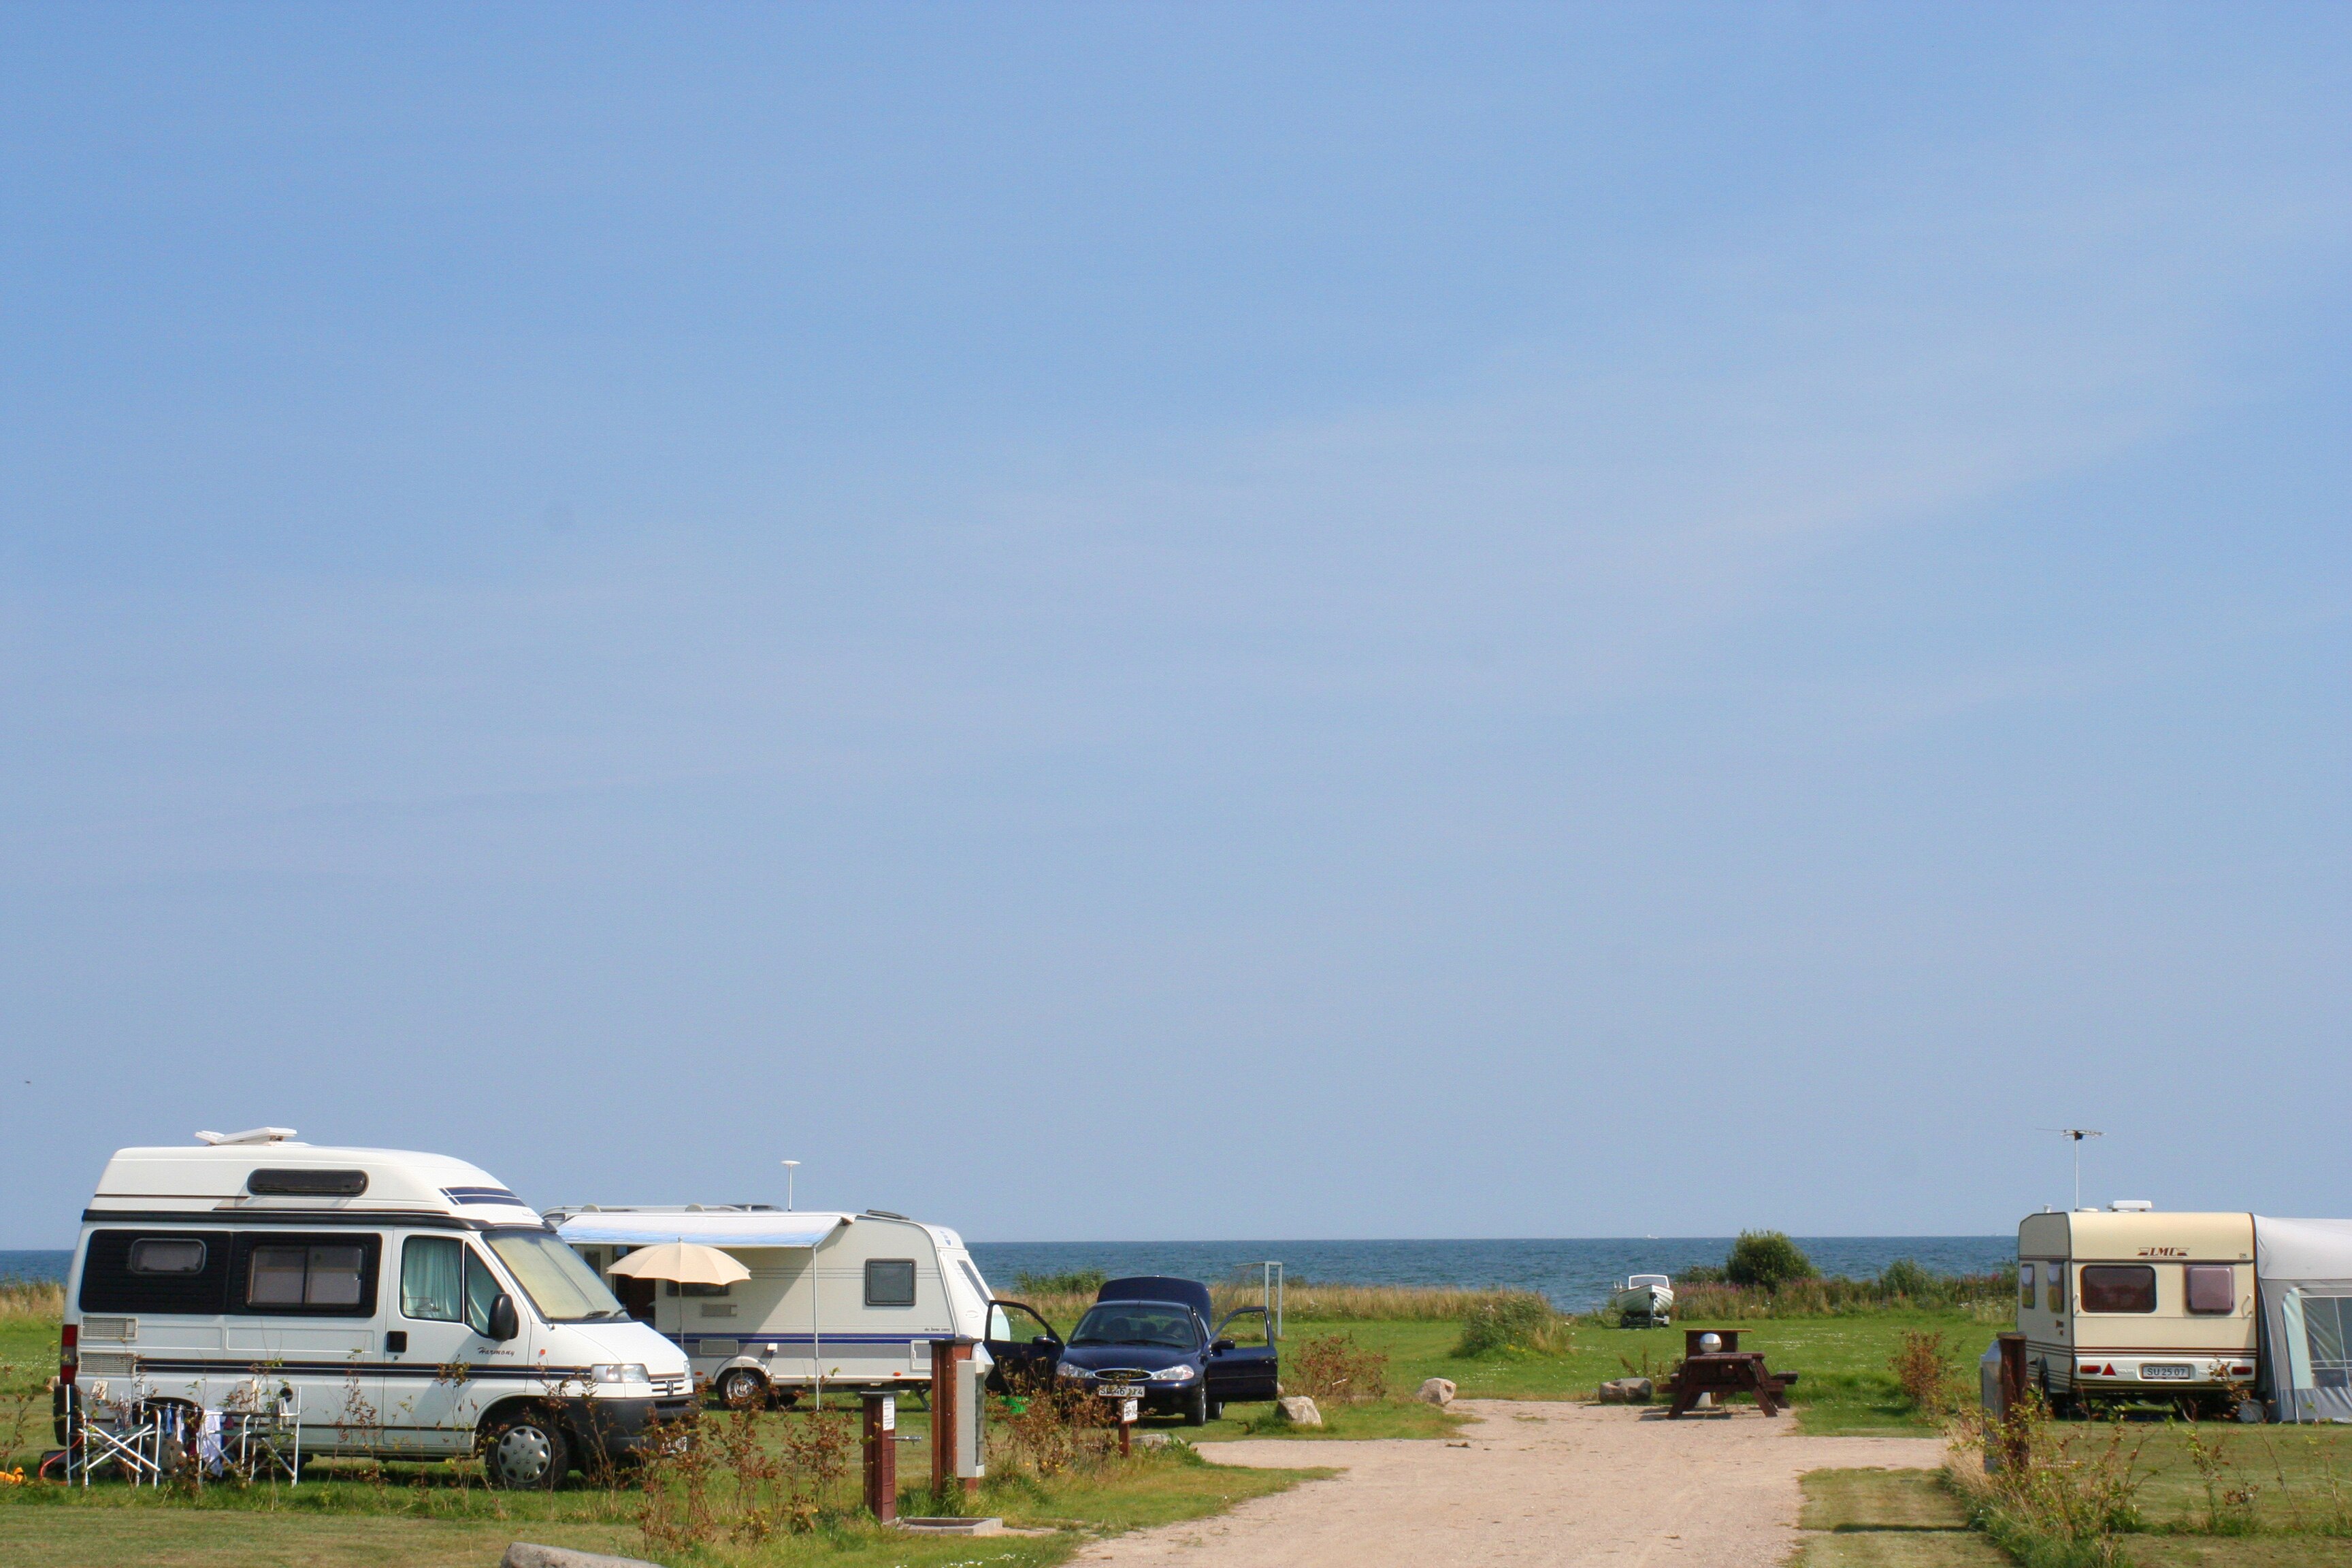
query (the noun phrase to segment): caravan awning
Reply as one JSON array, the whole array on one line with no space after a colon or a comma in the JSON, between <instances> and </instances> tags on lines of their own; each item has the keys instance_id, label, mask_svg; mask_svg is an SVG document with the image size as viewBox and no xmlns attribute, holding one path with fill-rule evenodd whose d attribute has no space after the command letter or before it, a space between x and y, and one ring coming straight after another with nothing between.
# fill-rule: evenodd
<instances>
[{"instance_id":1,"label":"caravan awning","mask_svg":"<svg viewBox=\"0 0 2352 1568\"><path fill-rule=\"evenodd\" d=\"M638 1247L679 1241L722 1248L814 1248L849 1220L845 1215L791 1212L748 1214L642 1213L604 1212L578 1215L562 1223L557 1232L566 1243Z\"/></svg>"}]
</instances>

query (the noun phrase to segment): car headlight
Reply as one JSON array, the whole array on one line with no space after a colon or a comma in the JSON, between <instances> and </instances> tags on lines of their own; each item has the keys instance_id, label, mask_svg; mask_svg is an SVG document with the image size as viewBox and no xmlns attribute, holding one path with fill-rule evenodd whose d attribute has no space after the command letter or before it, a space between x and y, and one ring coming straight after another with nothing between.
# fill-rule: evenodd
<instances>
[{"instance_id":1,"label":"car headlight","mask_svg":"<svg viewBox=\"0 0 2352 1568\"><path fill-rule=\"evenodd\" d=\"M1056 1375L1065 1378L1083 1380L1090 1374L1088 1369L1063 1360L1056 1366Z\"/></svg>"},{"instance_id":2,"label":"car headlight","mask_svg":"<svg viewBox=\"0 0 2352 1568\"><path fill-rule=\"evenodd\" d=\"M1186 1381L1194 1376L1194 1369L1189 1365L1180 1363L1153 1372L1148 1375L1150 1382L1173 1383Z\"/></svg>"},{"instance_id":3,"label":"car headlight","mask_svg":"<svg viewBox=\"0 0 2352 1568\"><path fill-rule=\"evenodd\" d=\"M648 1370L643 1363L601 1363L590 1368L592 1380L597 1384L649 1384L651 1379Z\"/></svg>"}]
</instances>

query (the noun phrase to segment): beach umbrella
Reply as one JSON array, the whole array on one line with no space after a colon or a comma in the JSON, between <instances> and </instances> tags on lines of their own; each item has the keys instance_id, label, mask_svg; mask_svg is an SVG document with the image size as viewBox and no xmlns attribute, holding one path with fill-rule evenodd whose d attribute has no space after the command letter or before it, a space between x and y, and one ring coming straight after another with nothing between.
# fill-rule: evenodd
<instances>
[{"instance_id":1,"label":"beach umbrella","mask_svg":"<svg viewBox=\"0 0 2352 1568\"><path fill-rule=\"evenodd\" d=\"M609 1274L690 1284L725 1286L751 1278L750 1270L730 1255L713 1247L680 1241L652 1245L635 1251L610 1266Z\"/></svg>"}]
</instances>

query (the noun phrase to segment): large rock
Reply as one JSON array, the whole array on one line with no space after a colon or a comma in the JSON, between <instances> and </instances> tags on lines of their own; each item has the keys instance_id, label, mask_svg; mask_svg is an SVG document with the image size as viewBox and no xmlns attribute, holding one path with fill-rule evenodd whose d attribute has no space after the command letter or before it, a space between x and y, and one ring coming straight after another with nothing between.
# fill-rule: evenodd
<instances>
[{"instance_id":1,"label":"large rock","mask_svg":"<svg viewBox=\"0 0 2352 1568\"><path fill-rule=\"evenodd\" d=\"M1318 1408L1311 1397L1301 1395L1281 1397L1276 1403L1277 1415L1284 1423L1297 1426L1320 1427L1324 1423Z\"/></svg>"},{"instance_id":2,"label":"large rock","mask_svg":"<svg viewBox=\"0 0 2352 1568\"><path fill-rule=\"evenodd\" d=\"M1599 1386L1601 1403L1646 1404L1654 1396L1654 1387L1651 1379L1640 1377L1628 1377L1608 1381Z\"/></svg>"},{"instance_id":3,"label":"large rock","mask_svg":"<svg viewBox=\"0 0 2352 1568\"><path fill-rule=\"evenodd\" d=\"M1439 1377L1432 1377L1425 1380L1419 1389L1417 1396L1420 1400L1443 1407L1449 1405L1456 1396L1456 1385L1453 1381Z\"/></svg>"},{"instance_id":4,"label":"large rock","mask_svg":"<svg viewBox=\"0 0 2352 1568\"><path fill-rule=\"evenodd\" d=\"M517 1542L510 1544L501 1560L501 1568L658 1568L656 1564L641 1560L583 1552L529 1542Z\"/></svg>"}]
</instances>

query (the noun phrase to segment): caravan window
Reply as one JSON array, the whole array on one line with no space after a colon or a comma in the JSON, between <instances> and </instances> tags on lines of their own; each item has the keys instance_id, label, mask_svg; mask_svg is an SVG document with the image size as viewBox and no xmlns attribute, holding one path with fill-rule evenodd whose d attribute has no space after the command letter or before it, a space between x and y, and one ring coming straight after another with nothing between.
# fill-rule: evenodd
<instances>
[{"instance_id":1,"label":"caravan window","mask_svg":"<svg viewBox=\"0 0 2352 1568\"><path fill-rule=\"evenodd\" d=\"M132 1242L127 1259L128 1271L133 1275L194 1275L203 1273L208 1250L203 1239L193 1238L144 1238Z\"/></svg>"},{"instance_id":2,"label":"caravan window","mask_svg":"<svg viewBox=\"0 0 2352 1568\"><path fill-rule=\"evenodd\" d=\"M2019 1303L2021 1310L2032 1310L2036 1304L2036 1267L2032 1262L2020 1264L2018 1272L2019 1289Z\"/></svg>"},{"instance_id":3,"label":"caravan window","mask_svg":"<svg viewBox=\"0 0 2352 1568\"><path fill-rule=\"evenodd\" d=\"M2193 1314L2229 1314L2234 1311L2237 1304L2233 1268L2224 1265L2189 1265L2185 1268L2187 1310Z\"/></svg>"},{"instance_id":4,"label":"caravan window","mask_svg":"<svg viewBox=\"0 0 2352 1568\"><path fill-rule=\"evenodd\" d=\"M2088 1265L2081 1269L2080 1309L2084 1313L2150 1313L2157 1310L2157 1290L2154 1267L2145 1265Z\"/></svg>"},{"instance_id":5,"label":"caravan window","mask_svg":"<svg viewBox=\"0 0 2352 1568\"><path fill-rule=\"evenodd\" d=\"M2064 1311L2065 1308L2063 1281L2065 1270L2060 1263L2052 1262L2044 1266L2047 1310L2053 1313Z\"/></svg>"},{"instance_id":6,"label":"caravan window","mask_svg":"<svg viewBox=\"0 0 2352 1568\"><path fill-rule=\"evenodd\" d=\"M916 1303L916 1262L912 1259L868 1259L865 1266L865 1304L870 1307L913 1307Z\"/></svg>"}]
</instances>

